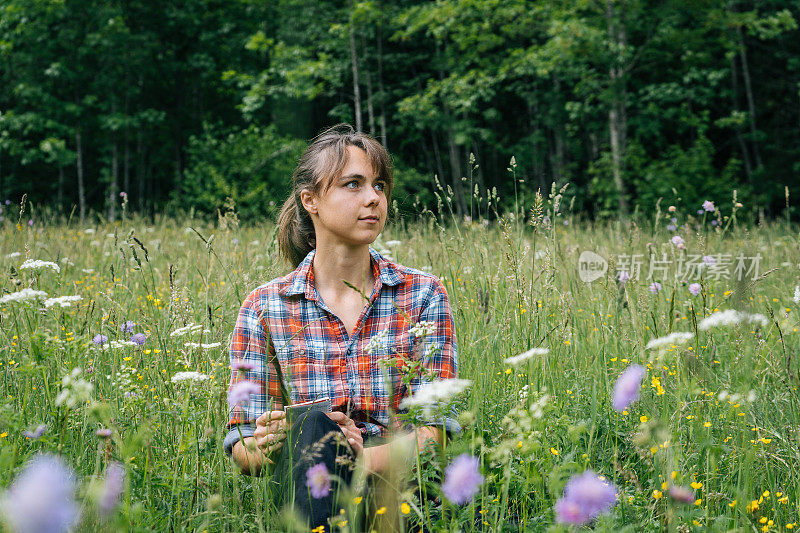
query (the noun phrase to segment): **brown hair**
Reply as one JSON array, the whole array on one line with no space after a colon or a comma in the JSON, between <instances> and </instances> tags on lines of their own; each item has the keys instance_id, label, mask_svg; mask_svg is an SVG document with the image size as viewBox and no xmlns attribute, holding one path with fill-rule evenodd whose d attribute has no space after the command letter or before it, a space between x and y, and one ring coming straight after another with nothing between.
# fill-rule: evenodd
<instances>
[{"instance_id":1,"label":"brown hair","mask_svg":"<svg viewBox=\"0 0 800 533\"><path fill-rule=\"evenodd\" d=\"M347 162L347 146L354 146L364 150L376 174L385 181L385 192L389 200L393 184L393 172L390 158L385 148L374 138L364 133L356 131L350 124L339 124L320 133L311 143L301 157L292 177L292 191L284 204L278 217L277 240L280 254L294 267L300 264L307 254L316 246L314 229L311 217L303 207L300 198L301 191L307 189L316 194L323 192L341 175Z\"/></svg>"}]
</instances>

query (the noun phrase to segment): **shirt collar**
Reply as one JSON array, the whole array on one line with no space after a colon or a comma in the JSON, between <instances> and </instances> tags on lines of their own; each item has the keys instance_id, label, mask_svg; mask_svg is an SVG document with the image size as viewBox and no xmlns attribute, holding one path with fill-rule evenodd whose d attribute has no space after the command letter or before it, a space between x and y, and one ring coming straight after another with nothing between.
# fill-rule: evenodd
<instances>
[{"instance_id":1,"label":"shirt collar","mask_svg":"<svg viewBox=\"0 0 800 533\"><path fill-rule=\"evenodd\" d=\"M316 287L314 286L313 261L315 254L315 249L312 249L294 271L289 276L289 284L284 294L290 296L303 294L309 300L317 301L319 299L317 295ZM397 266L370 247L371 262L374 277L383 285L392 286L399 285L402 281L402 277L398 271Z\"/></svg>"}]
</instances>

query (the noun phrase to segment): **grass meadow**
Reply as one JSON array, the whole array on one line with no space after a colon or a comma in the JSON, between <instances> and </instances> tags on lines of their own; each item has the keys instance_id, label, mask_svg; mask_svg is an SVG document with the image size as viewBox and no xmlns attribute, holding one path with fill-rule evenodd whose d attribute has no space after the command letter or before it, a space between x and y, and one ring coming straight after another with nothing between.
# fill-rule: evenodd
<instances>
[{"instance_id":1,"label":"grass meadow","mask_svg":"<svg viewBox=\"0 0 800 533\"><path fill-rule=\"evenodd\" d=\"M468 390L455 398L464 432L441 449L421 452L409 474L427 495L396 482L386 483L374 498L340 490L341 512L329 530L478 531L608 530L623 531L792 531L800 521L800 419L798 389L800 377L800 237L786 221L743 224L733 203L719 198L712 212L697 206L662 210L624 222L590 223L561 210L561 196L557 191L490 223L477 213L467 220L424 213L413 222L391 223L374 246L400 263L433 272L444 281L451 300L457 332L460 377L473 381ZM232 211L211 222L193 218L125 219L112 223L55 222L26 214L19 219L7 209L0 230L0 297L28 288L45 293L0 303L0 485L4 490L16 480L28 460L41 453L59 455L75 473L76 530L122 531L303 531L291 513L272 504L270 480L240 475L221 449L228 416L226 395L230 372L227 345L241 301L255 287L289 270L278 258L273 225L241 225ZM589 468L616 485L614 507L583 526L555 522L554 507L570 477ZM471 502L455 506L439 490L444 466L464 452L479 458L484 482ZM611 405L615 381L626 368L638 364L646 368L637 399L620 412ZM730 309L764 317L708 328L700 327L706 317ZM8 491L3 498L8 530L25 522ZM693 334L649 349L648 341L677 331ZM512 366L504 360L535 347L548 349ZM172 381L179 372L200 372L206 381ZM579 262L584 251L592 251L608 262L605 272L601 260ZM68 306L44 300L63 296L81 296ZM20 268L27 259L53 262L53 266ZM112 468L117 466L118 491L108 488ZM100 347L92 339L104 334L112 346ZM130 339L141 332L146 338L141 345Z\"/></svg>"}]
</instances>

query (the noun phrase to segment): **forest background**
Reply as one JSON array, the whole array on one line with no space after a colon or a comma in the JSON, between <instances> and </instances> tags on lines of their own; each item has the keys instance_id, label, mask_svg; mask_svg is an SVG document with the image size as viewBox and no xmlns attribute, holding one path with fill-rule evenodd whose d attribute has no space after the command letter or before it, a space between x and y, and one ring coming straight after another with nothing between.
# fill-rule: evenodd
<instances>
[{"instance_id":1,"label":"forest background","mask_svg":"<svg viewBox=\"0 0 800 533\"><path fill-rule=\"evenodd\" d=\"M800 193L800 1L622 0L444 0L430 1L205 0L0 0L0 200L18 201L25 192L34 205L81 219L98 214L112 221L125 209L151 215L168 211L212 214L234 203L241 218L257 220L274 215L287 192L290 174L307 141L325 127L344 120L376 136L391 150L397 169L396 206L401 214L437 208L435 183L439 183L459 216L469 214L472 194L525 203L538 190L570 184L564 195L575 211L597 218L651 211L660 198L695 209L703 200L729 198L734 188L753 213L799 215L788 199Z\"/></svg>"}]
</instances>

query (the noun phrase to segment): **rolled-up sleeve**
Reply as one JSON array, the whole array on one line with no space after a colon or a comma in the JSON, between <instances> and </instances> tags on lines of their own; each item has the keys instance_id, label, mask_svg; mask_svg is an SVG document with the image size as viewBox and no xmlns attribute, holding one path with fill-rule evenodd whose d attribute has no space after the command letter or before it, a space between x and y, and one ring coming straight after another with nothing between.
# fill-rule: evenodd
<instances>
[{"instance_id":1,"label":"rolled-up sleeve","mask_svg":"<svg viewBox=\"0 0 800 533\"><path fill-rule=\"evenodd\" d=\"M258 387L258 393L251 395L249 403L233 406L229 411L228 432L222 444L226 453L230 454L234 445L240 438L254 435L255 421L266 409L271 397L267 392L273 389L270 385L271 377L268 362L274 351L265 328L259 302L259 292L257 288L245 299L239 312L233 332L229 349L229 358L232 369L229 387L229 391L238 384L244 381L255 383ZM245 371L236 369L236 363L243 363L253 368Z\"/></svg>"},{"instance_id":2,"label":"rolled-up sleeve","mask_svg":"<svg viewBox=\"0 0 800 533\"><path fill-rule=\"evenodd\" d=\"M435 277L432 294L420 314L418 323L427 322L432 324L432 333L425 336L421 346L414 348L421 351L423 366L434 374L439 379L452 379L458 377L457 346L451 307L448 295L441 281ZM449 433L461 433L461 426L456 420L458 413L453 405L443 417L435 417L422 422L426 425L442 427ZM416 379L411 382L411 392L412 396L427 380Z\"/></svg>"}]
</instances>

